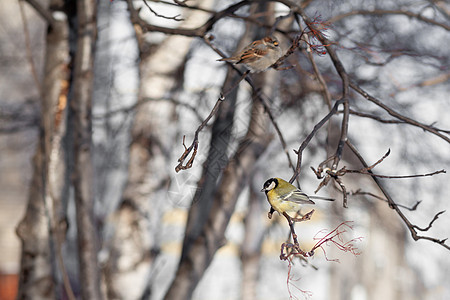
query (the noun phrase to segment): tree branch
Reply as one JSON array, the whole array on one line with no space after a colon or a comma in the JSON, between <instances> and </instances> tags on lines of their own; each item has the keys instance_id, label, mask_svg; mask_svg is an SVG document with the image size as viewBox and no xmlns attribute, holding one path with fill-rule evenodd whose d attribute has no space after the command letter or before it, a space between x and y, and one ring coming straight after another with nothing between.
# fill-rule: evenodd
<instances>
[{"instance_id":1,"label":"tree branch","mask_svg":"<svg viewBox=\"0 0 450 300\"><path fill-rule=\"evenodd\" d=\"M355 83L350 81L350 87L360 94L362 96L371 102L384 109L388 113L392 116L409 124L420 128L424 130L434 134L449 143L450 143L450 137L446 136L441 133L435 128L416 121L401 114L395 111L377 99L366 92Z\"/></svg>"},{"instance_id":2,"label":"tree branch","mask_svg":"<svg viewBox=\"0 0 450 300\"><path fill-rule=\"evenodd\" d=\"M176 15L172 17L170 17L163 15L159 14L154 10L153 10L147 2L146 0L143 0L143 2L147 7L155 16L166 19L178 21L182 21L185 19L181 18L180 19L180 15Z\"/></svg>"},{"instance_id":3,"label":"tree branch","mask_svg":"<svg viewBox=\"0 0 450 300\"><path fill-rule=\"evenodd\" d=\"M334 23L350 16L365 15L382 15L380 16L389 15L402 15L417 19L424 22L429 24L438 26L445 29L445 30L450 31L450 26L448 25L423 16L419 14L408 11L402 10L390 10L376 9L374 10L355 10L342 14L332 17L327 22Z\"/></svg>"},{"instance_id":4,"label":"tree branch","mask_svg":"<svg viewBox=\"0 0 450 300\"><path fill-rule=\"evenodd\" d=\"M372 176L372 178L386 198L389 205L392 209L394 209L401 219L406 225L412 237L416 241L422 239L428 240L433 242L439 244L448 250L450 250L450 246L445 243L447 239L439 239L431 237L425 236L419 236L416 230L416 225L412 224L400 209L400 208L391 197L382 183L377 177ZM363 165L366 169L369 166L354 145L347 140L347 145L356 156ZM428 229L431 228L432 223L437 219L439 215L444 212L439 212L434 218L430 224ZM369 174L373 171L369 170Z\"/></svg>"}]
</instances>

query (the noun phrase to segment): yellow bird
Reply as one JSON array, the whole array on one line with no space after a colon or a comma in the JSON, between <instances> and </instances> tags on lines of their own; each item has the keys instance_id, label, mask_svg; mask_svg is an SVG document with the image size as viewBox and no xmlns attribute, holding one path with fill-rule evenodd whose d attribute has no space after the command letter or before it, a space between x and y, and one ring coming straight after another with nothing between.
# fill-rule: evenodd
<instances>
[{"instance_id":1,"label":"yellow bird","mask_svg":"<svg viewBox=\"0 0 450 300\"><path fill-rule=\"evenodd\" d=\"M283 212L295 212L299 211L302 204L315 204L306 194L288 182L280 178L270 178L264 183L263 188L260 192L265 192L268 201L271 206L271 212L268 214L270 219L272 211L277 211L278 213L283 214Z\"/></svg>"}]
</instances>

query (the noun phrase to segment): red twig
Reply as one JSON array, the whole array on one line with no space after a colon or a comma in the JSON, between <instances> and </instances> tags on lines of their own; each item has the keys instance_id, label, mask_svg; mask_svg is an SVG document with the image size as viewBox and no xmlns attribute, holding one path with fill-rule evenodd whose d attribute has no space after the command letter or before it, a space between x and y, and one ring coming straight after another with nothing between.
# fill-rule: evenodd
<instances>
[{"instance_id":1,"label":"red twig","mask_svg":"<svg viewBox=\"0 0 450 300\"><path fill-rule=\"evenodd\" d=\"M354 243L362 240L362 237L354 238L346 242L343 235L348 229L352 230L353 228L352 221L346 221L342 223L332 231L328 233L321 237L317 237L327 231L323 230L319 231L313 239L318 241L313 247L310 252L314 252L317 248L321 248L324 253L325 257L328 261L332 261L339 262L339 259L330 259L326 256L326 252L322 245L327 244L330 242L336 246L340 250L344 252L349 252L356 256L361 254L360 253Z\"/></svg>"},{"instance_id":2,"label":"red twig","mask_svg":"<svg viewBox=\"0 0 450 300\"><path fill-rule=\"evenodd\" d=\"M288 243L282 243L281 248L280 260L287 260L294 256L295 257L311 257L315 254L315 250L319 248L323 251L327 261L334 261L338 262L338 259L329 259L323 246L329 244L333 244L340 250L345 252L349 252L356 256L360 254L360 253L355 245L355 243L362 240L362 237L354 238L348 241L346 241L343 235L349 229L353 230L352 221L346 221L337 226L335 229L328 233L326 230L321 230L315 235L314 240L317 240L316 244L312 247L310 251L306 252L300 249L300 247L295 238L294 244Z\"/></svg>"},{"instance_id":3,"label":"red twig","mask_svg":"<svg viewBox=\"0 0 450 300\"><path fill-rule=\"evenodd\" d=\"M295 275L291 274L292 268L292 262L293 261L289 260L288 270L288 274L286 282L287 288L289 295L289 299L299 299L299 298L295 296L292 292L290 288L292 286L297 290L303 294L304 299L307 299L313 295L312 292L300 289L298 286L293 283L293 281L298 281L301 279L299 278L294 278L294 276Z\"/></svg>"}]
</instances>

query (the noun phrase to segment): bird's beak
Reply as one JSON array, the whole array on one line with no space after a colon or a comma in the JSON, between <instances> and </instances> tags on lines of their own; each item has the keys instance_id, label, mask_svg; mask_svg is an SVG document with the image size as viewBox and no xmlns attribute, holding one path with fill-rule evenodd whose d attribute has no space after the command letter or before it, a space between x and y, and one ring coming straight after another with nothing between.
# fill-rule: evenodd
<instances>
[{"instance_id":1,"label":"bird's beak","mask_svg":"<svg viewBox=\"0 0 450 300\"><path fill-rule=\"evenodd\" d=\"M265 190L263 187L260 191L260 192L264 192Z\"/></svg>"}]
</instances>

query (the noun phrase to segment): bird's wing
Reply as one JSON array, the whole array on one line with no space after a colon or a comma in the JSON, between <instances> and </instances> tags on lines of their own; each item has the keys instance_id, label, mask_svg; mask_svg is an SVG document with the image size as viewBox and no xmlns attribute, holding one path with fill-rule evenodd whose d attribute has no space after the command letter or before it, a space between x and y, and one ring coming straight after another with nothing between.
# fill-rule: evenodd
<instances>
[{"instance_id":1,"label":"bird's wing","mask_svg":"<svg viewBox=\"0 0 450 300\"><path fill-rule=\"evenodd\" d=\"M315 203L311 200L309 198L306 194L299 190L294 190L289 193L285 195L282 198L282 200L287 201L291 201L300 204L313 204Z\"/></svg>"},{"instance_id":2,"label":"bird's wing","mask_svg":"<svg viewBox=\"0 0 450 300\"><path fill-rule=\"evenodd\" d=\"M267 50L263 50L252 48L253 49L249 49L242 53L241 57L240 55L240 60L236 63L250 63L255 61L262 57L263 57L267 54Z\"/></svg>"}]
</instances>

